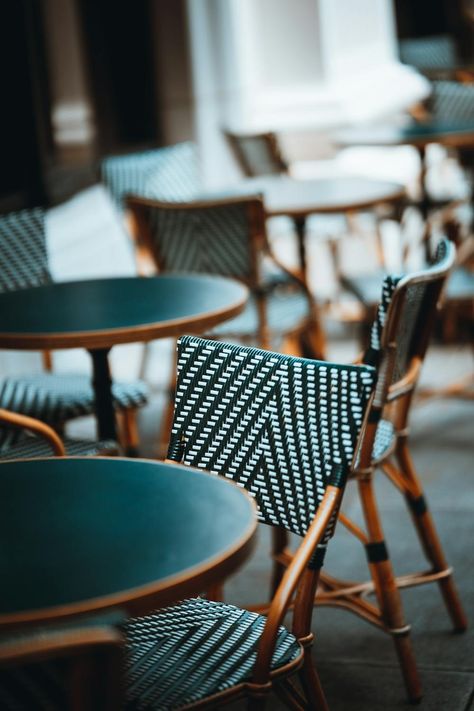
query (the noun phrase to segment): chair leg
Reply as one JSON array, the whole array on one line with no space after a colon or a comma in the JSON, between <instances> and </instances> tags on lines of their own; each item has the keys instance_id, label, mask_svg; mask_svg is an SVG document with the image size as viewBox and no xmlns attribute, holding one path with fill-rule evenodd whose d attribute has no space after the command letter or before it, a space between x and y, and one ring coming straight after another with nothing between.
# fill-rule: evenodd
<instances>
[{"instance_id":1,"label":"chair leg","mask_svg":"<svg viewBox=\"0 0 474 711\"><path fill-rule=\"evenodd\" d=\"M406 439L402 438L397 448L396 458L404 478L410 485L410 493L406 493L406 500L425 554L436 572L441 572L450 570L438 536L432 516L427 507L420 482L413 464ZM467 628L468 622L465 614L451 573L447 576L439 579L438 583L449 615L456 631L463 631Z\"/></svg>"},{"instance_id":2,"label":"chair leg","mask_svg":"<svg viewBox=\"0 0 474 711\"><path fill-rule=\"evenodd\" d=\"M321 683L313 662L311 654L311 647L305 648L304 664L299 673L299 677L306 697L308 701L308 707L317 711L329 711L329 707L327 703Z\"/></svg>"},{"instance_id":3,"label":"chair leg","mask_svg":"<svg viewBox=\"0 0 474 711\"><path fill-rule=\"evenodd\" d=\"M121 413L122 435L122 445L127 456L132 457L137 457L138 453L139 437L137 425L137 409L126 409Z\"/></svg>"},{"instance_id":4,"label":"chair leg","mask_svg":"<svg viewBox=\"0 0 474 711\"><path fill-rule=\"evenodd\" d=\"M410 635L410 627L406 624L399 591L385 544L383 531L374 495L372 478L370 477L358 481L361 503L368 532L369 542L366 547L370 573L373 581L385 628L392 636L404 679L407 692L410 701L417 702L421 699L422 693L416 662L412 647Z\"/></svg>"},{"instance_id":5,"label":"chair leg","mask_svg":"<svg viewBox=\"0 0 474 711\"><path fill-rule=\"evenodd\" d=\"M286 570L287 565L281 560L288 545L288 534L285 529L274 526L272 528L272 551L273 563L271 583L270 594L270 599L273 599L277 589Z\"/></svg>"}]
</instances>

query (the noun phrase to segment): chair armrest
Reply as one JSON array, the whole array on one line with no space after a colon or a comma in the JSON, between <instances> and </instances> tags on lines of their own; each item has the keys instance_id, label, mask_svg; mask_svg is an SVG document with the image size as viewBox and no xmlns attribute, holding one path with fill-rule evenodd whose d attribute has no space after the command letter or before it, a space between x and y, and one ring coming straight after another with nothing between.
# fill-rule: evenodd
<instances>
[{"instance_id":1,"label":"chair armrest","mask_svg":"<svg viewBox=\"0 0 474 711\"><path fill-rule=\"evenodd\" d=\"M51 447L56 456L65 456L66 452L62 441L55 431L48 425L37 419L29 417L25 415L13 412L0 408L0 421L10 427L14 427L20 429L24 429L45 440Z\"/></svg>"}]
</instances>

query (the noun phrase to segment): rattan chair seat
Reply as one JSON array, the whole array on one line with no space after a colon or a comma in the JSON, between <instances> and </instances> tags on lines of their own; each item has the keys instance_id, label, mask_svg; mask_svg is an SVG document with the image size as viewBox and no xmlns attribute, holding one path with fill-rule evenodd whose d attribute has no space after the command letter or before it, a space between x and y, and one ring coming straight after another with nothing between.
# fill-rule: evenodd
<instances>
[{"instance_id":1,"label":"rattan chair seat","mask_svg":"<svg viewBox=\"0 0 474 711\"><path fill-rule=\"evenodd\" d=\"M53 456L52 448L44 441L29 436L23 438L18 442L12 446L5 449L0 452L0 460L3 461L30 458ZM115 441L111 440L92 441L84 440L77 440L66 438L62 440L66 450L67 456L106 456L119 454L119 446Z\"/></svg>"},{"instance_id":2,"label":"rattan chair seat","mask_svg":"<svg viewBox=\"0 0 474 711\"><path fill-rule=\"evenodd\" d=\"M89 375L41 373L36 375L11 376L0 381L0 407L16 412L20 412L48 423L59 424L77 417L89 415L95 413L94 392ZM115 408L119 410L141 407L147 403L148 391L146 384L141 381L132 382L113 382L112 389Z\"/></svg>"},{"instance_id":3,"label":"rattan chair seat","mask_svg":"<svg viewBox=\"0 0 474 711\"><path fill-rule=\"evenodd\" d=\"M127 709L136 711L180 708L250 680L256 657L257 646L265 623L265 617L230 605L197 598L190 599L142 618L135 618L125 624L124 628L127 650ZM272 671L296 660L302 653L302 649L296 638L281 626L272 661Z\"/></svg>"}]
</instances>

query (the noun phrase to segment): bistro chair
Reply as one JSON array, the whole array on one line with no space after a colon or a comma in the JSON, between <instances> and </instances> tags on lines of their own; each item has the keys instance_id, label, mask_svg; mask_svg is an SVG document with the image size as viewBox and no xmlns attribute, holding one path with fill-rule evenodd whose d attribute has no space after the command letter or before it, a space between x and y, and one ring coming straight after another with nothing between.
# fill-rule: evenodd
<instances>
[{"instance_id":1,"label":"bistro chair","mask_svg":"<svg viewBox=\"0 0 474 711\"><path fill-rule=\"evenodd\" d=\"M79 440L67 438L61 439L54 429L39 420L0 408L0 461L30 458L56 456L103 456L120 454L118 444L111 440L95 441ZM23 434L18 438L18 430Z\"/></svg>"},{"instance_id":2,"label":"bistro chair","mask_svg":"<svg viewBox=\"0 0 474 711\"><path fill-rule=\"evenodd\" d=\"M0 380L0 407L39 419L61 430L66 422L77 417L94 414L95 410L94 395L89 376L76 374L55 374L50 371L34 375L9 376ZM52 279L49 269L45 228L45 211L41 208L35 208L0 216L0 291L7 291L50 284ZM147 403L147 389L144 383L137 381L124 383L113 383L114 404L123 421L123 447L130 452L134 452L138 444L136 421L136 410ZM49 352L44 360L48 370L52 366Z\"/></svg>"},{"instance_id":3,"label":"bistro chair","mask_svg":"<svg viewBox=\"0 0 474 711\"><path fill-rule=\"evenodd\" d=\"M165 202L130 196L127 201L134 233L147 247L160 272L202 272L233 277L245 282L251 291L251 297L243 314L220 325L211 335L220 338L233 339L267 348L299 350L300 354L322 357L325 348L324 337L315 303L304 281L278 263L273 256L267 241L264 206L261 197L244 197L197 201L183 203Z\"/></svg>"},{"instance_id":4,"label":"bistro chair","mask_svg":"<svg viewBox=\"0 0 474 711\"><path fill-rule=\"evenodd\" d=\"M0 708L4 711L35 711L41 709L52 711L116 711L122 707L122 673L123 641L119 628L122 617L120 613L112 612L73 623L53 625L48 627L2 632L0 639Z\"/></svg>"},{"instance_id":5,"label":"bistro chair","mask_svg":"<svg viewBox=\"0 0 474 711\"><path fill-rule=\"evenodd\" d=\"M274 688L291 709L298 703L314 709L328 709L311 657L312 634L311 629L312 603L324 550L334 528L346 478L353 460L374 383L374 369L369 366L348 366L307 360L251 348L187 336L178 340L178 373L174 420L168 454L169 460L209 471L211 475L221 475L246 488L256 501L260 522L296 533L302 541L274 596L267 617L218 602L197 597L126 623L128 702L133 709L213 708L239 696L249 696L251 708L264 708L266 695ZM307 699L303 699L286 678L298 671ZM295 594L292 633L281 626Z\"/></svg>"},{"instance_id":6,"label":"bistro chair","mask_svg":"<svg viewBox=\"0 0 474 711\"><path fill-rule=\"evenodd\" d=\"M130 194L170 201L176 200L180 201L192 199L201 188L202 190L197 145L191 142L183 142L170 146L128 154L108 157L101 162L101 178L120 210L125 207L125 197Z\"/></svg>"},{"instance_id":7,"label":"bistro chair","mask_svg":"<svg viewBox=\"0 0 474 711\"><path fill-rule=\"evenodd\" d=\"M384 281L381 300L373 326L370 345L362 361L374 365L378 372L376 389L359 458L352 476L357 481L360 500L366 526L366 532L341 512L338 519L365 547L371 579L368 583L350 583L322 574L318 593L315 600L317 604L345 608L355 613L391 635L394 641L409 695L412 700L418 699L421 693L413 654L397 588L402 588L437 582L455 629L465 630L467 623L453 580L452 569L446 561L424 493L410 454L408 439L410 409L444 284L454 261L455 249L449 241L441 240L434 264L419 272L398 277L388 276ZM373 476L376 469L381 469L405 498L424 552L431 566L427 572L394 577L384 538L382 523L377 507L373 485ZM291 557L281 539L275 556L276 566L275 580L278 581ZM369 594L375 594L378 606L367 599Z\"/></svg>"},{"instance_id":8,"label":"bistro chair","mask_svg":"<svg viewBox=\"0 0 474 711\"><path fill-rule=\"evenodd\" d=\"M272 132L249 134L242 134L236 133L226 130L224 134L239 165L243 173L247 177L252 177L275 174L288 174L289 170L289 165L283 156L281 150L276 134Z\"/></svg>"}]
</instances>

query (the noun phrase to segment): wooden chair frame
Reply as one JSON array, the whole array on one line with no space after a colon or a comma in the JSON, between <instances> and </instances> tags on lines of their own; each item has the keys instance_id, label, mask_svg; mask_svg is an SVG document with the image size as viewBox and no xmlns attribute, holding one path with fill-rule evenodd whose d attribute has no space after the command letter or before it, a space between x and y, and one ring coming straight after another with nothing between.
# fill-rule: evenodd
<instances>
[{"instance_id":1,"label":"wooden chair frame","mask_svg":"<svg viewBox=\"0 0 474 711\"><path fill-rule=\"evenodd\" d=\"M267 319L267 291L261 288L260 255L267 255L303 292L308 302L308 315L303 322L297 323L292 331L285 333L282 346L280 350L287 353L321 359L325 357L326 341L317 305L304 279L281 264L272 252L269 244L266 229L266 215L262 198L255 196L173 203L149 199L136 196L127 196L126 201L130 226L134 240L140 251L146 250L152 257L158 271L166 271L167 265L158 249L149 225L146 213L149 208L168 210L179 209L183 210L212 209L220 206L239 205L244 207L248 218L249 232L250 268L247 277L240 278L250 289L256 300L258 318L257 345L265 349L272 349L271 337ZM162 429L163 434L160 438L159 451L165 451L171 426L174 390L174 372L169 387L168 406ZM245 343L240 333L234 336ZM229 333L226 338L232 337Z\"/></svg>"},{"instance_id":2,"label":"wooden chair frame","mask_svg":"<svg viewBox=\"0 0 474 711\"><path fill-rule=\"evenodd\" d=\"M261 288L261 276L258 257L266 255L302 290L308 302L308 316L302 324L296 324L294 329L284 336L290 343L290 349L284 346L283 351L298 355L306 355L310 357L323 358L325 350L325 339L316 304L305 280L280 263L272 252L268 240L266 230L266 215L262 198L255 196L173 203L154 200L133 196L128 196L126 203L130 213L130 222L135 240L145 246L153 258L158 271L167 271L167 264L158 250L149 226L146 216L147 209L152 208L167 210L179 209L186 210L212 209L220 206L239 205L244 207L248 216L249 232L250 267L248 277L238 277L249 287L257 302L259 324L256 336L258 346L267 349L271 348L271 344L266 311L267 291ZM302 339L301 348L296 348L297 339Z\"/></svg>"},{"instance_id":3,"label":"wooden chair frame","mask_svg":"<svg viewBox=\"0 0 474 711\"><path fill-rule=\"evenodd\" d=\"M409 451L408 442L408 419L413 396L448 273L454 262L454 248L450 243L447 261L438 268L406 276L397 285L392 297L382 335L381 349L382 357L376 391L360 451L360 459L352 477L357 481L359 497L366 527L365 531L341 512L338 520L365 546L371 580L363 583L338 579L322 572L314 602L318 605L338 607L349 610L392 636L410 701L419 701L422 692L409 634L410 628L405 622L399 589L435 582L439 584L448 612L457 631L466 629L467 621L452 578L452 568L448 566ZM385 543L382 523L375 496L373 478L376 468L381 469L404 496L425 554L432 567L427 571L395 577ZM402 376L395 380L394 376L397 359L399 327L409 287L425 283L428 289L419 313L410 345L409 357ZM372 455L377 426L384 411L389 413L395 428L394 446L386 452L381 460L375 461ZM274 581L278 582L292 555L286 547L286 538L274 539ZM367 599L372 593L376 596L377 605Z\"/></svg>"},{"instance_id":4,"label":"wooden chair frame","mask_svg":"<svg viewBox=\"0 0 474 711\"><path fill-rule=\"evenodd\" d=\"M314 640L311 625L315 595L318 585L320 568L311 564L318 544L324 539L327 527L339 510L344 492L345 477L334 478L328 486L314 518L300 545L285 569L266 612L267 620L259 642L257 656L251 680L214 695L203 700L180 708L184 709L209 708L243 697L249 697L248 708L252 711L259 711L265 708L268 695L273 689L289 708L302 710L308 707L317 711L329 711L319 678L311 657L311 651ZM292 632L302 647L301 655L296 659L272 672L271 663L279 628L290 609L292 609ZM288 677L297 671L306 698L288 681ZM281 532L286 529L274 529Z\"/></svg>"},{"instance_id":5,"label":"wooden chair frame","mask_svg":"<svg viewBox=\"0 0 474 711\"><path fill-rule=\"evenodd\" d=\"M93 627L78 627L74 629L43 629L27 633L23 632L6 640L0 640L0 671L59 658L68 660L69 664L67 675L67 708L71 711L115 711L122 706L122 637L118 630L108 625Z\"/></svg>"},{"instance_id":6,"label":"wooden chair frame","mask_svg":"<svg viewBox=\"0 0 474 711\"><path fill-rule=\"evenodd\" d=\"M241 144L241 140L252 140L259 141L265 145L270 159L274 164L276 174L289 174L289 164L283 157L277 135L273 132L265 132L254 134L240 134L232 132L228 130L224 130L223 132L234 155L241 169L246 177L254 177L258 175L247 160L245 153L242 149Z\"/></svg>"},{"instance_id":7,"label":"wooden chair frame","mask_svg":"<svg viewBox=\"0 0 474 711\"><path fill-rule=\"evenodd\" d=\"M45 440L50 446L55 456L65 456L66 452L62 440L53 428L37 419L7 410L0 408L0 422L10 427L25 429L36 436Z\"/></svg>"}]
</instances>

